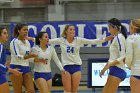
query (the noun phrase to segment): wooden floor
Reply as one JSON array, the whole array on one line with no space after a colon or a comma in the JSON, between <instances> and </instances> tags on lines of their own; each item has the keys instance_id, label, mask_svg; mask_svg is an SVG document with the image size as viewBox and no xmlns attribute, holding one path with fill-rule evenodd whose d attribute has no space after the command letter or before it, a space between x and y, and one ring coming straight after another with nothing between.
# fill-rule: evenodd
<instances>
[{"instance_id":1,"label":"wooden floor","mask_svg":"<svg viewBox=\"0 0 140 93\"><path fill-rule=\"evenodd\" d=\"M102 89L103 88L87 88L87 86L80 86L79 89L78 93L101 93ZM52 87L52 89L51 93L63 93L63 87ZM130 90L131 89L126 88L128 89L124 88L119 88L117 92L118 93L131 93ZM13 90L12 85L10 88L10 91L11 89L10 93L14 93ZM39 93L38 89L36 92L37 93ZM22 92L25 93L27 92Z\"/></svg>"}]
</instances>

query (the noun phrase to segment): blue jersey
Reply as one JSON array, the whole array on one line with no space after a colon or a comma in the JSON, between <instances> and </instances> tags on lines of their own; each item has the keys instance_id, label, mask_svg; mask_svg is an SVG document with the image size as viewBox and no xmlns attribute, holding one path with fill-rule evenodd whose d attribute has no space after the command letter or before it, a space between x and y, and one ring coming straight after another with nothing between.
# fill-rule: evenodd
<instances>
[{"instance_id":1,"label":"blue jersey","mask_svg":"<svg viewBox=\"0 0 140 93\"><path fill-rule=\"evenodd\" d=\"M3 45L0 43L0 74L3 73L7 72L8 71L8 67L5 66L6 60L6 51Z\"/></svg>"}]
</instances>

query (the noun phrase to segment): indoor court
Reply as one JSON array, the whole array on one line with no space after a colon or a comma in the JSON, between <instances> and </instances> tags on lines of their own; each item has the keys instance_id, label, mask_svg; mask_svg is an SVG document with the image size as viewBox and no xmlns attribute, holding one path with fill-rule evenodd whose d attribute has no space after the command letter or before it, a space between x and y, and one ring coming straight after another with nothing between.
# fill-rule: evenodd
<instances>
[{"instance_id":1,"label":"indoor court","mask_svg":"<svg viewBox=\"0 0 140 93\"><path fill-rule=\"evenodd\" d=\"M134 71L129 69L130 64L126 62L126 47L130 42L127 41L127 37L131 34L135 36L134 32L140 29L136 23L140 22L140 0L0 0L0 89L8 90L8 83L10 88L10 93L14 93L13 85L18 90L23 93L26 93L24 86L21 91L21 87L24 85L28 86L27 89L30 88L29 91L34 91L33 86L33 82L39 85L41 91L51 91L51 93L64 93L64 92L64 88L67 90L65 93L69 93L68 90L77 91L78 86L78 93L102 93L103 88L110 89L117 89L117 93L131 93L130 84L130 77ZM135 78L134 79L140 82L140 75L133 75ZM114 84L114 86L107 86L106 82L112 82L110 84ZM6 28L6 34L4 39L1 34L4 32ZM138 59L137 63L135 66L140 66L140 59ZM9 67L10 67L14 74L9 74ZM15 75L20 73L21 77L17 78ZM3 82L7 84L7 87L1 85ZM40 93L37 88L35 93ZM62 83L66 86L63 88ZM118 89L113 87L119 86ZM105 83L107 87L104 88ZM129 48L127 51L129 52ZM109 76L109 80L107 80ZM18 82L16 82L16 78ZM29 86L30 82L31 86ZM132 34L131 29L133 32Z\"/></svg>"}]
</instances>

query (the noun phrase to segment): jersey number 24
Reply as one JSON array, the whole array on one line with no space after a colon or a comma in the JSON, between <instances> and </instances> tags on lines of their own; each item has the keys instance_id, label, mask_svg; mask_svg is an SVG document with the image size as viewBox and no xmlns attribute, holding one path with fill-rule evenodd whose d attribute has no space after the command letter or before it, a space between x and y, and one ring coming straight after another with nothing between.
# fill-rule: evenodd
<instances>
[{"instance_id":1,"label":"jersey number 24","mask_svg":"<svg viewBox=\"0 0 140 93\"><path fill-rule=\"evenodd\" d=\"M67 49L67 53L74 53L74 47L69 47L68 45Z\"/></svg>"}]
</instances>

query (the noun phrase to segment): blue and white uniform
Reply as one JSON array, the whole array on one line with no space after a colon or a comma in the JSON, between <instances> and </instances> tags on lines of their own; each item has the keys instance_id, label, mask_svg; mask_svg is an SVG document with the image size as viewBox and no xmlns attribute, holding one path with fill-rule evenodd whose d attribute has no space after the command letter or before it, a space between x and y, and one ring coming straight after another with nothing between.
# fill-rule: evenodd
<instances>
[{"instance_id":1,"label":"blue and white uniform","mask_svg":"<svg viewBox=\"0 0 140 93\"><path fill-rule=\"evenodd\" d=\"M39 78L44 78L47 82L47 80L51 79L51 67L50 66L51 60L52 58L61 71L63 70L63 67L59 59L58 58L58 57L54 48L50 46L49 45L45 51L44 51L40 48L41 47L37 45L32 48L32 53L37 54L39 59L40 57L42 60L42 58L47 60L47 64L46 64L39 62L35 62L34 69L35 75L34 73L35 80Z\"/></svg>"},{"instance_id":2,"label":"blue and white uniform","mask_svg":"<svg viewBox=\"0 0 140 93\"><path fill-rule=\"evenodd\" d=\"M20 40L16 38L15 38L11 41L10 45L11 55L11 60L10 67L13 68L18 68L21 70L18 70L24 74L28 73L29 72L30 72L29 62L33 62L33 59L35 58L25 59L24 60L24 56L29 54L31 52L31 48L30 44L28 40L25 40L25 43L24 43Z\"/></svg>"},{"instance_id":3,"label":"blue and white uniform","mask_svg":"<svg viewBox=\"0 0 140 93\"><path fill-rule=\"evenodd\" d=\"M115 61L116 60L120 63L115 65L116 66L111 66L110 69L109 75L115 76L121 79L122 80L124 80L126 76L126 71L125 73L126 68L125 70L125 65L123 61L125 57L126 42L125 37L124 38L123 34L120 33L116 36L115 36L109 48L110 56L108 61L109 63Z\"/></svg>"},{"instance_id":4,"label":"blue and white uniform","mask_svg":"<svg viewBox=\"0 0 140 93\"><path fill-rule=\"evenodd\" d=\"M61 49L61 57L62 63L64 67L65 70L72 74L78 71L81 71L81 67L82 61L79 54L80 48L81 45L84 44L98 44L98 43L100 44L106 41L102 39L87 39L78 37L74 37L74 39L72 43L69 43L66 38L62 38L64 37L60 38L50 39L49 42L51 44L59 44Z\"/></svg>"},{"instance_id":5,"label":"blue and white uniform","mask_svg":"<svg viewBox=\"0 0 140 93\"><path fill-rule=\"evenodd\" d=\"M6 50L5 50L3 45L0 43L0 85L6 82L7 82L6 77L6 72L8 71L8 67L5 66L6 60Z\"/></svg>"},{"instance_id":6,"label":"blue and white uniform","mask_svg":"<svg viewBox=\"0 0 140 93\"><path fill-rule=\"evenodd\" d=\"M131 75L139 79L140 79L140 34L137 33L130 35L127 39L126 54L126 63L129 68L131 68Z\"/></svg>"}]
</instances>

